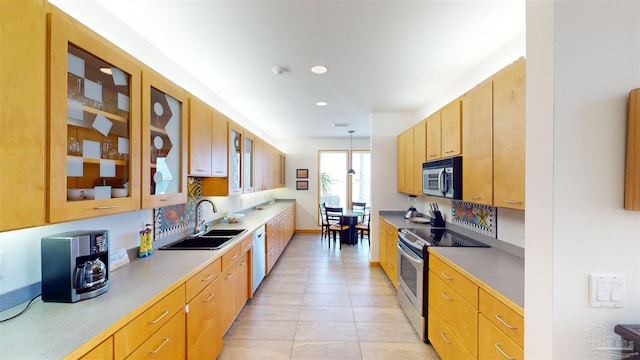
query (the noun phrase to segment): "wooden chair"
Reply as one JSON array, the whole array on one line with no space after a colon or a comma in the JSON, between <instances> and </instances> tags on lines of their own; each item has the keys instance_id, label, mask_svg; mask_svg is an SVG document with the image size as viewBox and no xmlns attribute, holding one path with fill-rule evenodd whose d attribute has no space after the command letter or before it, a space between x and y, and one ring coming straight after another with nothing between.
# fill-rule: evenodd
<instances>
[{"instance_id":1,"label":"wooden chair","mask_svg":"<svg viewBox=\"0 0 640 360\"><path fill-rule=\"evenodd\" d=\"M364 235L366 231L366 233L369 244L370 246L370 221L371 209L369 208L365 208L364 212L363 221L355 225L355 228L357 232L358 230L360 242L361 241L362 241Z\"/></svg>"},{"instance_id":2,"label":"wooden chair","mask_svg":"<svg viewBox=\"0 0 640 360\"><path fill-rule=\"evenodd\" d=\"M322 225L321 234L321 241L326 236L329 240L329 223L326 216L326 204L327 203L323 202L319 204L319 208Z\"/></svg>"},{"instance_id":3,"label":"wooden chair","mask_svg":"<svg viewBox=\"0 0 640 360\"><path fill-rule=\"evenodd\" d=\"M366 208L366 202L352 202L352 210L355 212L359 212L364 213ZM364 217L362 216L360 216L358 217L359 221L357 222L362 222L364 221Z\"/></svg>"},{"instance_id":4,"label":"wooden chair","mask_svg":"<svg viewBox=\"0 0 640 360\"><path fill-rule=\"evenodd\" d=\"M343 224L343 208L338 208L326 207L325 209L327 221L329 224L329 231L332 235L332 239L329 239L329 249L331 246L331 241L336 241L336 232L342 233L344 231L349 229L349 225ZM342 239L340 239L340 249L341 247Z\"/></svg>"}]
</instances>

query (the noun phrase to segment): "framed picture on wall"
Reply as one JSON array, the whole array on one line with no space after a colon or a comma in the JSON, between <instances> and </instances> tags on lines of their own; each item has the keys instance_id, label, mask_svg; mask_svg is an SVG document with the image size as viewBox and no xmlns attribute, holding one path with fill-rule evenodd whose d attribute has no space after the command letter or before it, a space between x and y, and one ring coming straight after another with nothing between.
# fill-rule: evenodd
<instances>
[{"instance_id":1,"label":"framed picture on wall","mask_svg":"<svg viewBox=\"0 0 640 360\"><path fill-rule=\"evenodd\" d=\"M308 169L297 169L296 172L296 178L300 178L307 179L308 177Z\"/></svg>"},{"instance_id":2,"label":"framed picture on wall","mask_svg":"<svg viewBox=\"0 0 640 360\"><path fill-rule=\"evenodd\" d=\"M304 180L300 180L296 181L296 190L308 190L308 181Z\"/></svg>"}]
</instances>

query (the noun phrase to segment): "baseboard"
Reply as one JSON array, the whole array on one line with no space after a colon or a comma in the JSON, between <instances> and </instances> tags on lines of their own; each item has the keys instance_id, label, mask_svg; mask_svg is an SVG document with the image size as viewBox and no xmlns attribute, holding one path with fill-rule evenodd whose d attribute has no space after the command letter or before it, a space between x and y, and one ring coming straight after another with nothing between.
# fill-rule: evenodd
<instances>
[{"instance_id":1,"label":"baseboard","mask_svg":"<svg viewBox=\"0 0 640 360\"><path fill-rule=\"evenodd\" d=\"M369 267L378 267L382 266L380 264L380 262L377 262L371 261L369 263Z\"/></svg>"},{"instance_id":2,"label":"baseboard","mask_svg":"<svg viewBox=\"0 0 640 360\"><path fill-rule=\"evenodd\" d=\"M321 234L321 230L319 229L296 229L295 231L296 233L305 234Z\"/></svg>"}]
</instances>

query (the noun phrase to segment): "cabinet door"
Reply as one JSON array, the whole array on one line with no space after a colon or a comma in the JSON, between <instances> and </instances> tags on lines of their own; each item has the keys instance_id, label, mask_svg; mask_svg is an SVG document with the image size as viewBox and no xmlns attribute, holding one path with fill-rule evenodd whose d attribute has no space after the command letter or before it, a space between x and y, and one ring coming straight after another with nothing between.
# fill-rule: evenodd
<instances>
[{"instance_id":1,"label":"cabinet door","mask_svg":"<svg viewBox=\"0 0 640 360\"><path fill-rule=\"evenodd\" d=\"M186 167L187 163L186 151L187 147L187 100L186 93L180 88L151 70L145 70L143 74L142 119L142 208L149 208L186 203L187 191Z\"/></svg>"},{"instance_id":2,"label":"cabinet door","mask_svg":"<svg viewBox=\"0 0 640 360\"><path fill-rule=\"evenodd\" d=\"M285 187L286 185L286 159L285 154L279 151L276 152L278 174L277 175L276 184L278 188Z\"/></svg>"},{"instance_id":3,"label":"cabinet door","mask_svg":"<svg viewBox=\"0 0 640 360\"><path fill-rule=\"evenodd\" d=\"M387 261L389 270L388 275L393 285L397 290L398 284L398 275L397 270L398 261L397 240L398 242L397 228L391 224L387 224L387 233L386 237L387 243Z\"/></svg>"},{"instance_id":4,"label":"cabinet door","mask_svg":"<svg viewBox=\"0 0 640 360\"><path fill-rule=\"evenodd\" d=\"M246 131L245 130L244 135L243 153L242 160L243 172L242 170L243 178L243 192L246 193L255 192L255 183L254 170L255 162L254 163L255 155L255 137L251 134Z\"/></svg>"},{"instance_id":5,"label":"cabinet door","mask_svg":"<svg viewBox=\"0 0 640 360\"><path fill-rule=\"evenodd\" d=\"M521 59L501 71L494 77L493 86L493 124L494 172L493 176L494 186L494 206L525 210L525 64L525 60Z\"/></svg>"},{"instance_id":6,"label":"cabinet door","mask_svg":"<svg viewBox=\"0 0 640 360\"><path fill-rule=\"evenodd\" d=\"M445 106L441 111L441 153L442 157L448 157L458 155L461 153L461 100L455 100Z\"/></svg>"},{"instance_id":7,"label":"cabinet door","mask_svg":"<svg viewBox=\"0 0 640 360\"><path fill-rule=\"evenodd\" d=\"M426 138L427 134L426 125L426 120L424 120L414 126L413 131L413 157L412 174L413 172L412 181L412 194L422 195L422 163L426 161Z\"/></svg>"},{"instance_id":8,"label":"cabinet door","mask_svg":"<svg viewBox=\"0 0 640 360\"><path fill-rule=\"evenodd\" d=\"M242 193L242 146L243 140L242 129L241 129L233 124L229 123L229 130L228 134L229 138L228 144L229 144L228 152L229 156L229 174L228 172L229 180L229 195L240 194Z\"/></svg>"},{"instance_id":9,"label":"cabinet door","mask_svg":"<svg viewBox=\"0 0 640 360\"><path fill-rule=\"evenodd\" d=\"M145 359L149 360L156 359L185 359L186 355L185 322L185 314L183 310L175 315L163 326L159 330L153 334L138 348L126 359L130 360Z\"/></svg>"},{"instance_id":10,"label":"cabinet door","mask_svg":"<svg viewBox=\"0 0 640 360\"><path fill-rule=\"evenodd\" d=\"M227 177L228 151L228 146L227 135L228 121L227 117L213 109L212 116L212 133L211 137L212 141L211 153L212 157L212 176L217 177Z\"/></svg>"},{"instance_id":11,"label":"cabinet door","mask_svg":"<svg viewBox=\"0 0 640 360\"><path fill-rule=\"evenodd\" d=\"M212 119L210 107L202 101L193 97L189 97L189 168L188 173L194 176L207 177L212 175Z\"/></svg>"},{"instance_id":12,"label":"cabinet door","mask_svg":"<svg viewBox=\"0 0 640 360\"><path fill-rule=\"evenodd\" d=\"M50 95L49 182L49 222L56 222L98 216L140 209L140 155L139 151L140 123L136 120L140 118L140 67L132 58L72 19L54 10L50 17Z\"/></svg>"},{"instance_id":13,"label":"cabinet door","mask_svg":"<svg viewBox=\"0 0 640 360\"><path fill-rule=\"evenodd\" d=\"M463 200L478 204L493 205L493 141L492 116L493 110L492 93L492 81L485 81L467 93L463 100L463 155Z\"/></svg>"},{"instance_id":14,"label":"cabinet door","mask_svg":"<svg viewBox=\"0 0 640 360\"><path fill-rule=\"evenodd\" d=\"M387 249L387 225L386 221L381 218L379 220L380 227L379 232L379 243L380 247L379 251L380 253L379 258L380 264L384 271L388 274Z\"/></svg>"},{"instance_id":15,"label":"cabinet door","mask_svg":"<svg viewBox=\"0 0 640 360\"><path fill-rule=\"evenodd\" d=\"M264 158L263 153L264 141L257 137L256 136L254 144L255 149L254 150L254 183L255 191L261 191L265 190L264 187L263 170Z\"/></svg>"},{"instance_id":16,"label":"cabinet door","mask_svg":"<svg viewBox=\"0 0 640 360\"><path fill-rule=\"evenodd\" d=\"M248 281L249 271L249 252L245 252L238 261L237 266L235 282L234 301L234 317L238 314L245 304L248 298L248 293L249 285Z\"/></svg>"},{"instance_id":17,"label":"cabinet door","mask_svg":"<svg viewBox=\"0 0 640 360\"><path fill-rule=\"evenodd\" d=\"M438 113L433 114L427 118L427 160L430 161L438 159L442 157L441 150L441 112L436 112Z\"/></svg>"},{"instance_id":18,"label":"cabinet door","mask_svg":"<svg viewBox=\"0 0 640 360\"><path fill-rule=\"evenodd\" d=\"M0 131L2 135L2 146L0 146L0 160L3 169L0 183L0 231L43 225L46 221L46 161L45 163L47 118L46 109L46 55L43 51L46 47L46 20L42 1L0 1L0 42L2 46L0 57L0 122ZM62 150L62 159L67 154Z\"/></svg>"},{"instance_id":19,"label":"cabinet door","mask_svg":"<svg viewBox=\"0 0 640 360\"><path fill-rule=\"evenodd\" d=\"M189 311L187 315L187 359L216 359L222 348L222 334L219 329L219 311L222 296L226 296L220 290L220 278L211 283L196 296L189 304Z\"/></svg>"},{"instance_id":20,"label":"cabinet door","mask_svg":"<svg viewBox=\"0 0 640 360\"><path fill-rule=\"evenodd\" d=\"M78 359L81 360L91 360L95 359L98 360L102 360L113 359L113 337L111 336L105 340L97 346Z\"/></svg>"}]
</instances>

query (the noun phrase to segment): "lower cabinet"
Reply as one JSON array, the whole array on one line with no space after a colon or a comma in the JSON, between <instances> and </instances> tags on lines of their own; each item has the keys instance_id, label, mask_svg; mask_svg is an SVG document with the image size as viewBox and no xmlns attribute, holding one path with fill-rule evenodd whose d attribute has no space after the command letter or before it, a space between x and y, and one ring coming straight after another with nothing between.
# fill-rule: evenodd
<instances>
[{"instance_id":1,"label":"lower cabinet","mask_svg":"<svg viewBox=\"0 0 640 360\"><path fill-rule=\"evenodd\" d=\"M523 359L524 351L524 315L522 309L513 304L486 285L475 281L467 274L456 269L445 259L430 251L429 273L428 326L428 338L441 359Z\"/></svg>"},{"instance_id":2,"label":"lower cabinet","mask_svg":"<svg viewBox=\"0 0 640 360\"><path fill-rule=\"evenodd\" d=\"M220 320L221 303L223 294L220 290L221 259L218 258L204 269L187 281L187 299L189 299L186 325L187 359L215 359L219 354L222 348L222 334L219 328ZM195 296L189 296L191 292Z\"/></svg>"},{"instance_id":3,"label":"lower cabinet","mask_svg":"<svg viewBox=\"0 0 640 360\"><path fill-rule=\"evenodd\" d=\"M293 204L266 223L266 272L269 273L295 233L295 204Z\"/></svg>"},{"instance_id":4,"label":"lower cabinet","mask_svg":"<svg viewBox=\"0 0 640 360\"><path fill-rule=\"evenodd\" d=\"M397 236L398 229L392 224L388 222L382 217L380 217L380 264L396 289L398 286L398 276L397 271L398 261L397 242L398 234Z\"/></svg>"},{"instance_id":5,"label":"lower cabinet","mask_svg":"<svg viewBox=\"0 0 640 360\"><path fill-rule=\"evenodd\" d=\"M113 359L113 335L107 339L81 357L80 360L107 359Z\"/></svg>"},{"instance_id":6,"label":"lower cabinet","mask_svg":"<svg viewBox=\"0 0 640 360\"><path fill-rule=\"evenodd\" d=\"M176 314L164 325L154 333L139 347L126 359L185 359L185 312L181 311Z\"/></svg>"}]
</instances>

